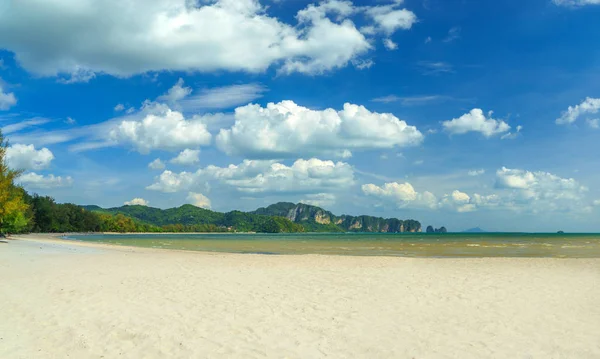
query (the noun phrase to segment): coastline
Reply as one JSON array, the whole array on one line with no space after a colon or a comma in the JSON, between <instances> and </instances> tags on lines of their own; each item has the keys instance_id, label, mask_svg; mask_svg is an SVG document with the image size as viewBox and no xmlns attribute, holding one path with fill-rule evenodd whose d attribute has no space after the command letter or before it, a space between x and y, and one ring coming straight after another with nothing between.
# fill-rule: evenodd
<instances>
[{"instance_id":1,"label":"coastline","mask_svg":"<svg viewBox=\"0 0 600 359\"><path fill-rule=\"evenodd\" d=\"M600 358L600 345L596 335L600 328L600 259L514 258L424 258L238 254L156 249L64 240L46 235L17 236L0 246L0 270L3 276L0 295L3 299L3 309L0 313L0 358L117 357L306 358L336 357L379 358L451 358L561 357Z\"/></svg>"}]
</instances>

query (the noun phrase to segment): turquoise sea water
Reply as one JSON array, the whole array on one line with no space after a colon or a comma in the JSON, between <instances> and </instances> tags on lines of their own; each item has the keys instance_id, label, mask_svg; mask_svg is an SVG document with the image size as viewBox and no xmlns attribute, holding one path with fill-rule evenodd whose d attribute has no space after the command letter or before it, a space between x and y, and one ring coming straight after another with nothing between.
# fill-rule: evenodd
<instances>
[{"instance_id":1,"label":"turquoise sea water","mask_svg":"<svg viewBox=\"0 0 600 359\"><path fill-rule=\"evenodd\" d=\"M376 256L429 257L552 257L575 258L600 258L600 234L541 234L519 233L500 233L468 234L464 233L430 234L339 233L309 234L176 234L80 235L70 235L67 239L132 246L214 252L277 254L312 254Z\"/></svg>"}]
</instances>

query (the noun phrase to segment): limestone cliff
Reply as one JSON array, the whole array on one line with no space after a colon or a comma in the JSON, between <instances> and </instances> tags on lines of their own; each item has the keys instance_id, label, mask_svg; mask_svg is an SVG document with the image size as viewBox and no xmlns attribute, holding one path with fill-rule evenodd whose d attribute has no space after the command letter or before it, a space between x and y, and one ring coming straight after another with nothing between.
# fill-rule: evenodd
<instances>
[{"instance_id":1,"label":"limestone cliff","mask_svg":"<svg viewBox=\"0 0 600 359\"><path fill-rule=\"evenodd\" d=\"M319 207L301 203L297 204L285 202L280 202L264 208L260 208L252 213L259 214L285 217L294 222L302 224L307 231L343 231L396 233L399 232L421 232L421 225L418 221L412 220L402 220L395 218L385 218L362 215L360 216L353 216L347 215L337 216L330 212Z\"/></svg>"}]
</instances>

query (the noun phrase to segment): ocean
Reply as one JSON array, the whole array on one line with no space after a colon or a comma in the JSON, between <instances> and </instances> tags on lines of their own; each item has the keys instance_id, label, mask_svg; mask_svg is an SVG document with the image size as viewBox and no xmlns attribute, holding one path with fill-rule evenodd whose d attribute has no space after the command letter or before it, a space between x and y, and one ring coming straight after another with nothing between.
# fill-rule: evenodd
<instances>
[{"instance_id":1,"label":"ocean","mask_svg":"<svg viewBox=\"0 0 600 359\"><path fill-rule=\"evenodd\" d=\"M573 258L600 258L600 234L558 234L536 233L458 233L436 234L414 233L319 233L285 234L166 234L92 234L70 235L64 239L129 246L212 252L269 254L276 255L319 254L328 255L379 256L452 258L457 257L546 257Z\"/></svg>"}]
</instances>

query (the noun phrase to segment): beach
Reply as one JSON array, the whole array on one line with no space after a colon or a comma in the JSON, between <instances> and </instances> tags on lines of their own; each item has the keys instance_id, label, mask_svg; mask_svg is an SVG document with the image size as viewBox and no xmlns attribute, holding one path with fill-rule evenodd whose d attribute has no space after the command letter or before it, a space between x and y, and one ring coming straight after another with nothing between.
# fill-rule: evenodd
<instances>
[{"instance_id":1,"label":"beach","mask_svg":"<svg viewBox=\"0 0 600 359\"><path fill-rule=\"evenodd\" d=\"M310 255L276 255L213 253L130 247L68 241L37 234L0 243L0 358L424 358L600 358L600 259L518 258L417 258Z\"/></svg>"}]
</instances>

